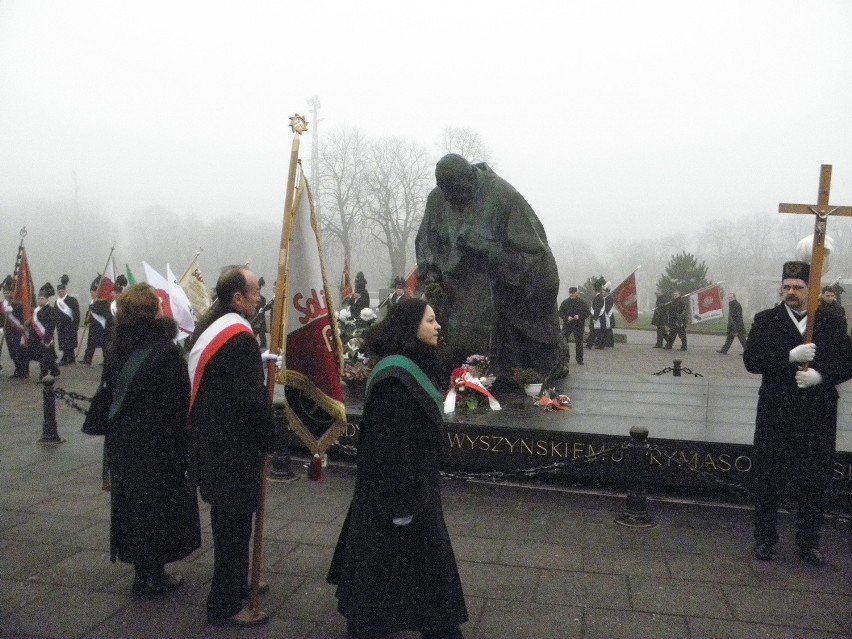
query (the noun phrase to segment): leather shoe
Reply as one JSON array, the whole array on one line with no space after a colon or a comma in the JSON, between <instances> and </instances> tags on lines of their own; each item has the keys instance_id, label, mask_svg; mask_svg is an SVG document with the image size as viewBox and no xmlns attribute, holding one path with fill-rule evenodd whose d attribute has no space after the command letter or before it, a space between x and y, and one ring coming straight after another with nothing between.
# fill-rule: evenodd
<instances>
[{"instance_id":1,"label":"leather shoe","mask_svg":"<svg viewBox=\"0 0 852 639\"><path fill-rule=\"evenodd\" d=\"M174 576L164 572L162 574L148 577L143 579L138 576L134 581L132 588L132 593L134 597L148 598L152 598L174 590L181 586L183 582L183 577L179 575Z\"/></svg>"},{"instance_id":2,"label":"leather shoe","mask_svg":"<svg viewBox=\"0 0 852 639\"><path fill-rule=\"evenodd\" d=\"M823 566L825 563L825 559L822 553L816 548L805 549L803 548L799 550L799 557L804 561L814 566Z\"/></svg>"},{"instance_id":3,"label":"leather shoe","mask_svg":"<svg viewBox=\"0 0 852 639\"><path fill-rule=\"evenodd\" d=\"M248 606L246 606L237 613L229 617L221 618L208 618L208 623L212 625L216 625L245 628L259 626L265 624L269 621L269 614L263 611L254 611Z\"/></svg>"},{"instance_id":4,"label":"leather shoe","mask_svg":"<svg viewBox=\"0 0 852 639\"><path fill-rule=\"evenodd\" d=\"M770 561L775 555L775 551L774 546L775 545L763 542L759 542L755 546L752 553L755 558L762 561Z\"/></svg>"}]
</instances>

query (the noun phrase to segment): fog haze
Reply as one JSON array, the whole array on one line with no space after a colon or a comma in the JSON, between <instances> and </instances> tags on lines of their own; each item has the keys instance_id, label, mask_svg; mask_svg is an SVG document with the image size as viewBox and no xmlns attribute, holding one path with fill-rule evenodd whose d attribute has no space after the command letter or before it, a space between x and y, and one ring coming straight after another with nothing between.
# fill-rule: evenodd
<instances>
[{"instance_id":1,"label":"fog haze","mask_svg":"<svg viewBox=\"0 0 852 639\"><path fill-rule=\"evenodd\" d=\"M173 271L179 272L203 243L213 267L236 258L252 259L273 269L283 206L292 113L309 113L308 99L320 98L318 136L353 126L371 137L409 137L440 155L441 132L447 127L467 127L479 133L499 174L513 184L536 210L554 247L584 246L606 254L622 243L681 235L690 244L709 221L775 214L781 202L815 202L820 164L833 164L832 203L852 205L852 72L852 3L845 0L802 1L640 2L530 2L515 6L483 1L408 3L372 0L357 2L139 2L7 0L0 2L0 206L3 219L0 258L13 262L18 228L28 223L28 242L41 248L55 221L37 223L37 214L96 216L114 224L119 260L137 263L146 255L120 255L121 237L141 212L159 206L181 217L218 225L199 239L188 222L174 243ZM212 254L229 236L223 220L257 226L256 245ZM62 231L81 241L88 232L65 220ZM55 279L66 266L52 263L38 279ZM109 245L90 247L99 271ZM312 133L305 134L301 153L309 168ZM571 257L557 254L560 267ZM87 263L77 281L92 269Z\"/></svg>"}]
</instances>

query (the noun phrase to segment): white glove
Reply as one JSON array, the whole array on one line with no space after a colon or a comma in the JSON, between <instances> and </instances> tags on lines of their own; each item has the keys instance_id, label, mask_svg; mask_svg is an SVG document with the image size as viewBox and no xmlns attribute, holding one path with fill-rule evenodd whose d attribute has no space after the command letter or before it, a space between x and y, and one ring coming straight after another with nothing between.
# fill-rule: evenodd
<instances>
[{"instance_id":1,"label":"white glove","mask_svg":"<svg viewBox=\"0 0 852 639\"><path fill-rule=\"evenodd\" d=\"M798 371L795 375L796 383L799 388L806 388L820 384L823 380L822 375L816 370L812 368L808 368L810 369Z\"/></svg>"},{"instance_id":2,"label":"white glove","mask_svg":"<svg viewBox=\"0 0 852 639\"><path fill-rule=\"evenodd\" d=\"M284 368L283 355L271 353L270 350L265 350L261 355L262 360L265 364L269 362L274 362L276 366L280 370Z\"/></svg>"},{"instance_id":3,"label":"white glove","mask_svg":"<svg viewBox=\"0 0 852 639\"><path fill-rule=\"evenodd\" d=\"M789 351L789 362L800 362L804 363L814 361L816 347L812 342L807 344L802 344Z\"/></svg>"},{"instance_id":4,"label":"white glove","mask_svg":"<svg viewBox=\"0 0 852 639\"><path fill-rule=\"evenodd\" d=\"M410 524L413 519L413 515L409 515L411 516L393 518L393 524L399 526L405 526Z\"/></svg>"}]
</instances>

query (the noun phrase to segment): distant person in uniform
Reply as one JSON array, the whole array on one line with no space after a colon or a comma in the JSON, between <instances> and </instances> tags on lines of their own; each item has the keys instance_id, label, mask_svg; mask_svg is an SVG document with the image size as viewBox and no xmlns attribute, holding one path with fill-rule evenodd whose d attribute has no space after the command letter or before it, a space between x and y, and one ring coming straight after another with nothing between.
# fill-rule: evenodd
<instances>
[{"instance_id":1,"label":"distant person in uniform","mask_svg":"<svg viewBox=\"0 0 852 639\"><path fill-rule=\"evenodd\" d=\"M584 354L583 347L583 342L585 327L585 322L590 313L589 305L579 295L578 288L571 286L569 290L569 296L560 304L559 315L562 322L562 331L567 343L572 336L575 343L575 357L577 365L583 365ZM570 353L566 356L570 359Z\"/></svg>"},{"instance_id":2,"label":"distant person in uniform","mask_svg":"<svg viewBox=\"0 0 852 639\"><path fill-rule=\"evenodd\" d=\"M745 349L746 341L746 335L743 317L743 312L741 304L737 301L735 292L728 293L728 312L727 335L726 340L721 349L717 352L721 354L727 354L729 349L732 344L735 336L739 341L744 350Z\"/></svg>"},{"instance_id":3,"label":"distant person in uniform","mask_svg":"<svg viewBox=\"0 0 852 639\"><path fill-rule=\"evenodd\" d=\"M668 330L668 316L670 299L658 289L656 292L656 300L651 322L656 328L656 342L653 348L663 348L667 340Z\"/></svg>"},{"instance_id":4,"label":"distant person in uniform","mask_svg":"<svg viewBox=\"0 0 852 639\"><path fill-rule=\"evenodd\" d=\"M845 333L847 329L847 320L845 310L840 304L837 299L837 294L834 286L823 286L821 291L820 300L820 307L826 314L830 314L836 316L841 321L844 328Z\"/></svg>"},{"instance_id":5,"label":"distant person in uniform","mask_svg":"<svg viewBox=\"0 0 852 639\"><path fill-rule=\"evenodd\" d=\"M686 327L688 323L688 310L685 299L679 290L675 290L669 308L668 324L669 332L665 349L672 349L675 339L680 338L681 343L680 350L687 351L687 342Z\"/></svg>"},{"instance_id":6,"label":"distant person in uniform","mask_svg":"<svg viewBox=\"0 0 852 639\"><path fill-rule=\"evenodd\" d=\"M10 274L3 282L3 292L4 298L2 303L4 328L4 336L9 353L14 365L14 371L10 378L29 378L29 343L30 333L29 328L25 325L22 305L14 299L14 280Z\"/></svg>"},{"instance_id":7,"label":"distant person in uniform","mask_svg":"<svg viewBox=\"0 0 852 639\"><path fill-rule=\"evenodd\" d=\"M99 300L95 299L96 294L101 277L99 274L91 283L90 288L91 299L85 321L88 332L86 348L82 360L82 364L90 366L96 349L101 348L104 361L108 350L107 335L107 321L112 325L112 315L109 302L105 300Z\"/></svg>"},{"instance_id":8,"label":"distant person in uniform","mask_svg":"<svg viewBox=\"0 0 852 639\"><path fill-rule=\"evenodd\" d=\"M57 295L55 302L57 321L57 339L59 350L63 353L58 365L63 366L75 363L75 352L78 345L78 333L80 325L80 307L77 299L67 293L68 275L63 274L56 287Z\"/></svg>"},{"instance_id":9,"label":"distant person in uniform","mask_svg":"<svg viewBox=\"0 0 852 639\"><path fill-rule=\"evenodd\" d=\"M367 282L363 272L359 271L356 275L354 286L354 291L350 299L350 311L353 318L359 317L361 311L365 308L370 308L370 296L367 290Z\"/></svg>"},{"instance_id":10,"label":"distant person in uniform","mask_svg":"<svg viewBox=\"0 0 852 639\"><path fill-rule=\"evenodd\" d=\"M54 344L56 327L56 310L50 304L50 299L55 293L54 287L50 283L46 283L39 290L37 297L37 308L34 313L31 326L30 345L30 358L40 364L40 377L45 377L49 372L54 378L61 373L56 362L57 356Z\"/></svg>"},{"instance_id":11,"label":"distant person in uniform","mask_svg":"<svg viewBox=\"0 0 852 639\"><path fill-rule=\"evenodd\" d=\"M267 337L268 327L266 317L267 300L263 294L262 289L265 285L265 281L263 277L259 277L258 282L260 289L260 299L257 312L251 319L251 325L258 339L260 349L267 349Z\"/></svg>"},{"instance_id":12,"label":"distant person in uniform","mask_svg":"<svg viewBox=\"0 0 852 639\"><path fill-rule=\"evenodd\" d=\"M776 525L777 514L787 482L792 479L799 487L799 508L796 517L795 538L801 560L816 566L822 566L826 560L818 548L824 511L824 492L831 479L836 441L838 394L836 386L852 378L852 343L837 315L817 310L813 325L813 343L804 343L807 320L807 304L810 267L806 262L785 262L782 272L782 304L756 314L743 355L746 370L762 376L758 399L753 451L755 484L754 557L762 561L772 560L779 537Z\"/></svg>"}]
</instances>

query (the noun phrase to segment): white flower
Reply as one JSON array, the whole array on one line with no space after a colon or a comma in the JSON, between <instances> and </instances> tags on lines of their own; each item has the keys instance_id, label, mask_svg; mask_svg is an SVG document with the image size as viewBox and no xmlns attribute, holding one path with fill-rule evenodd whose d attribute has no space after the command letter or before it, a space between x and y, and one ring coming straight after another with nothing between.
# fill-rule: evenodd
<instances>
[{"instance_id":1,"label":"white flower","mask_svg":"<svg viewBox=\"0 0 852 639\"><path fill-rule=\"evenodd\" d=\"M345 321L351 319L351 312L349 308L343 308L339 310L337 316L339 320Z\"/></svg>"},{"instance_id":2,"label":"white flower","mask_svg":"<svg viewBox=\"0 0 852 639\"><path fill-rule=\"evenodd\" d=\"M367 322L375 320L377 316L375 312L370 308L365 308L360 311L360 320Z\"/></svg>"}]
</instances>

